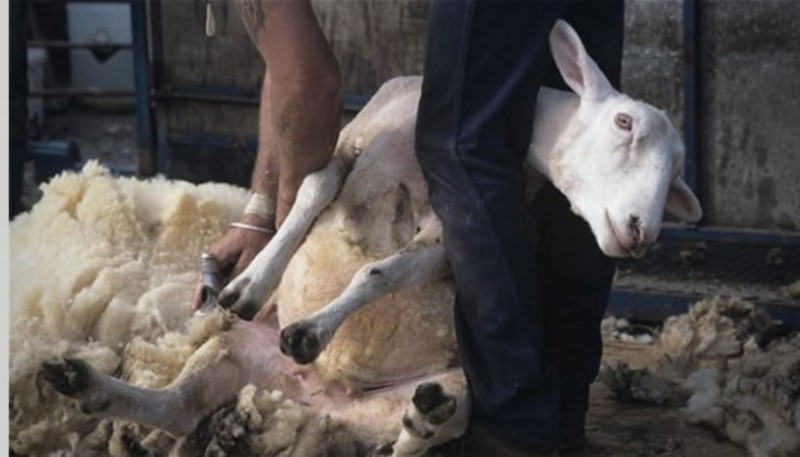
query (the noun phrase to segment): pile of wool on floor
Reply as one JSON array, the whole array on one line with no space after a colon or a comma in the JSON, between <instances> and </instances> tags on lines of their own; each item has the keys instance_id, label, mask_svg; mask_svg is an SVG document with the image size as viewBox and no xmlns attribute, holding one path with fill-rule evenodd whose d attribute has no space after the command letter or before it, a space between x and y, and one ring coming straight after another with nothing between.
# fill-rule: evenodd
<instances>
[{"instance_id":1,"label":"pile of wool on floor","mask_svg":"<svg viewBox=\"0 0 800 457\"><path fill-rule=\"evenodd\" d=\"M686 314L670 317L665 322L657 344L663 354L654 370L630 367L623 363L602 368L600 379L619 400L681 404L690 422L715 429L732 441L747 448L754 457L792 456L800 453L800 334L778 337L776 325L764 310L747 301L737 298L716 297L696 302Z\"/></svg>"}]
</instances>

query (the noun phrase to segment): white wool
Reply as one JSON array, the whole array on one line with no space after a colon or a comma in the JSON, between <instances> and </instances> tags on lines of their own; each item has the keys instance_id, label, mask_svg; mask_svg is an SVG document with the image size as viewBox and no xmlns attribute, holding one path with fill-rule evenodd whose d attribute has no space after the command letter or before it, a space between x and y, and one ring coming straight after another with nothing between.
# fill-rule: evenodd
<instances>
[{"instance_id":1,"label":"white wool","mask_svg":"<svg viewBox=\"0 0 800 457\"><path fill-rule=\"evenodd\" d=\"M690 422L715 428L727 436L730 440L748 448L752 456L783 456L796 455L800 450L800 337L777 339L762 349L756 342L766 340L774 329L764 311L743 300L714 298L697 303L687 314L673 318L665 326L662 341L668 351L682 351L695 357L696 362L714 355L717 361L716 368L699 368L685 379L684 386L691 394L685 409Z\"/></svg>"},{"instance_id":2,"label":"white wool","mask_svg":"<svg viewBox=\"0 0 800 457\"><path fill-rule=\"evenodd\" d=\"M741 355L746 342L750 337L760 339L769 337L775 330L774 323L765 311L744 300L734 297L722 297L718 296L696 302L686 314L671 317L666 320L660 338L662 347L666 353L671 355L688 354L699 358L714 359L718 357L728 357Z\"/></svg>"},{"instance_id":3,"label":"white wool","mask_svg":"<svg viewBox=\"0 0 800 457\"><path fill-rule=\"evenodd\" d=\"M618 318L614 316L607 316L601 322L601 334L604 341L619 341L632 343L651 344L656 341L656 330L642 325L635 325L625 318Z\"/></svg>"},{"instance_id":4,"label":"white wool","mask_svg":"<svg viewBox=\"0 0 800 457\"><path fill-rule=\"evenodd\" d=\"M720 397L721 390L719 384L719 374L717 370L712 368L705 368L697 371L689 376L684 383L684 387L694 392L693 395L688 399L685 411L689 416L692 423L704 423L719 427L723 425L723 412L721 408L718 404Z\"/></svg>"},{"instance_id":5,"label":"white wool","mask_svg":"<svg viewBox=\"0 0 800 457\"><path fill-rule=\"evenodd\" d=\"M687 313L669 318L665 323L656 350L663 353L653 375L646 369L629 369L624 363L614 368L604 367L599 379L609 387L616 398L659 403L664 398L687 398L683 410L689 422L714 429L735 443L747 448L753 457L775 457L800 455L800 336L770 340L776 334L774 324L765 311L748 302L738 298L713 297L694 304ZM607 336L627 323L616 320L605 322ZM652 386L673 386L680 383L680 389L653 392Z\"/></svg>"},{"instance_id":6,"label":"white wool","mask_svg":"<svg viewBox=\"0 0 800 457\"><path fill-rule=\"evenodd\" d=\"M248 385L241 389L235 404L217 411L190 436L180 440L177 448L190 455L202 454L220 456L256 455L266 457L282 457L286 456L309 457L329 455L356 455L356 443L348 432L339 424L309 407L284 398L280 392L261 390L252 385ZM196 446L197 437L207 435L207 443Z\"/></svg>"},{"instance_id":7,"label":"white wool","mask_svg":"<svg viewBox=\"0 0 800 457\"><path fill-rule=\"evenodd\" d=\"M800 280L798 280L782 288L783 293L791 298L800 299Z\"/></svg>"},{"instance_id":8,"label":"white wool","mask_svg":"<svg viewBox=\"0 0 800 457\"><path fill-rule=\"evenodd\" d=\"M369 402L355 401L333 418L284 398L280 393L245 387L235 404L217 410L190 436L180 439L137 424L91 417L78 412L78 402L58 394L37 375L44 361L56 361L66 355L81 358L103 373L113 374L134 385L157 388L172 382L201 344L213 342L235 319L225 312L210 313L203 317L190 317L189 303L199 278L201 252L223 235L228 223L238 217L248 195L245 190L219 184L195 185L158 178L146 181L114 177L93 161L79 173L64 173L43 187L43 199L28 213L17 218L11 225L12 250L11 401L10 448L19 454L91 456L122 456L144 451L157 455L242 455L245 449L254 455L273 456L356 455L357 440L379 436L387 440L397 435L400 417L381 428L374 418L375 410ZM394 413L401 412L411 393L405 392L383 405ZM361 435L351 433L353 425L376 424L360 431ZM223 349L219 344L204 344L205 352Z\"/></svg>"},{"instance_id":9,"label":"white wool","mask_svg":"<svg viewBox=\"0 0 800 457\"><path fill-rule=\"evenodd\" d=\"M246 198L246 190L218 184L194 185L162 179L143 181L127 178L115 178L95 162L89 162L80 174L62 174L42 187L43 197L31 212L18 217L11 225L12 277L11 303L12 309L12 328L28 330L12 332L12 350L17 336L32 332L45 334L56 339L82 340L88 337L113 345L125 340L132 324L141 319L150 320L153 304L159 302L159 315L178 312L188 317L188 301L199 273L199 254L222 234L228 222L238 217ZM123 326L116 319L102 319L109 306L112 314L122 316ZM179 320L170 315L171 325ZM134 312L124 318L124 312Z\"/></svg>"},{"instance_id":10,"label":"white wool","mask_svg":"<svg viewBox=\"0 0 800 457\"><path fill-rule=\"evenodd\" d=\"M642 402L660 405L675 402L679 397L676 386L668 380L652 373L646 368L632 369L625 362L620 362L613 366L603 366L597 378L611 391L612 397L624 402Z\"/></svg>"},{"instance_id":11,"label":"white wool","mask_svg":"<svg viewBox=\"0 0 800 457\"><path fill-rule=\"evenodd\" d=\"M79 173L64 173L42 186L43 196L30 212L17 217L11 224L11 232L10 439L14 452L38 454L55 452L86 456L95 441L106 442L113 427L78 412L76 403L57 394L51 387L37 378L42 362L55 360L66 354L82 358L102 372L113 374L119 369L124 355L124 372L144 385L163 385L175 375L194 348L225 326L220 322L194 323L195 328L184 334L177 332L190 315L189 303L199 276L199 254L223 234L228 223L239 217L247 197L247 190L223 184L196 185L159 178L148 180L115 177L93 160ZM135 371L146 361L159 361L145 370Z\"/></svg>"},{"instance_id":12,"label":"white wool","mask_svg":"<svg viewBox=\"0 0 800 457\"><path fill-rule=\"evenodd\" d=\"M206 425L195 432L208 435L200 449L187 438L177 440L164 432L122 421L102 420L78 412L78 403L61 395L37 377L42 364L68 355L82 359L105 374L119 373L127 382L144 387L163 387L175 378L196 349L230 326L235 319L223 311L191 318L189 304L199 277L199 254L222 235L228 223L239 216L247 198L246 190L222 184L195 185L159 178L146 181L113 177L99 164L90 161L79 174L66 172L42 187L43 197L31 212L18 217L11 225L12 253L12 286L10 448L20 454L92 456L128 456L134 447L158 455L241 455L243 441L252 455L272 456L355 455L355 442L348 431L327 417L285 398L281 394L247 386L241 391L235 407L217 410Z\"/></svg>"}]
</instances>

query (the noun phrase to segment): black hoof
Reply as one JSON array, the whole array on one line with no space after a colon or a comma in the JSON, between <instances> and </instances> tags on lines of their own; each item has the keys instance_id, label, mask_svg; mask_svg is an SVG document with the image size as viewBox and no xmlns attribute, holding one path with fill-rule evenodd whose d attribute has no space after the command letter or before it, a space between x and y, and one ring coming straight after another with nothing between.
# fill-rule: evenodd
<instances>
[{"instance_id":1,"label":"black hoof","mask_svg":"<svg viewBox=\"0 0 800 457\"><path fill-rule=\"evenodd\" d=\"M387 443L382 445L381 445L374 449L369 455L371 457L387 456L391 456L394 452L393 443Z\"/></svg>"},{"instance_id":2,"label":"black hoof","mask_svg":"<svg viewBox=\"0 0 800 457\"><path fill-rule=\"evenodd\" d=\"M60 393L67 396L73 396L83 392L90 387L90 368L83 360L66 358L59 363L44 363L41 370L42 377L55 388Z\"/></svg>"},{"instance_id":3,"label":"black hoof","mask_svg":"<svg viewBox=\"0 0 800 457\"><path fill-rule=\"evenodd\" d=\"M436 408L444 404L448 399L443 390L440 384L431 382L419 384L416 389L412 398L412 402L420 413L424 414L428 414Z\"/></svg>"},{"instance_id":4,"label":"black hoof","mask_svg":"<svg viewBox=\"0 0 800 457\"><path fill-rule=\"evenodd\" d=\"M228 309L242 319L251 321L260 309L260 308L253 300L240 300L242 290L244 286L237 289L228 291L223 290L219 297L219 304L223 309Z\"/></svg>"},{"instance_id":5,"label":"black hoof","mask_svg":"<svg viewBox=\"0 0 800 457\"><path fill-rule=\"evenodd\" d=\"M280 342L280 348L283 354L291 357L299 364L307 364L316 360L322 350L320 341L312 330L313 328L311 324L303 322L299 322L290 325L281 331Z\"/></svg>"},{"instance_id":6,"label":"black hoof","mask_svg":"<svg viewBox=\"0 0 800 457\"><path fill-rule=\"evenodd\" d=\"M427 421L433 424L440 424L452 417L456 409L456 402L455 398L449 395L445 394L440 384L430 382L421 384L416 389L412 401L419 412L427 417Z\"/></svg>"},{"instance_id":7,"label":"black hoof","mask_svg":"<svg viewBox=\"0 0 800 457\"><path fill-rule=\"evenodd\" d=\"M226 309L230 309L238 300L240 296L240 291L236 290L229 291L223 290L218 299L220 306Z\"/></svg>"},{"instance_id":8,"label":"black hoof","mask_svg":"<svg viewBox=\"0 0 800 457\"><path fill-rule=\"evenodd\" d=\"M231 307L231 311L237 315L244 320L251 321L261 308L254 302L250 301L245 301L243 302L238 302L235 306Z\"/></svg>"}]
</instances>

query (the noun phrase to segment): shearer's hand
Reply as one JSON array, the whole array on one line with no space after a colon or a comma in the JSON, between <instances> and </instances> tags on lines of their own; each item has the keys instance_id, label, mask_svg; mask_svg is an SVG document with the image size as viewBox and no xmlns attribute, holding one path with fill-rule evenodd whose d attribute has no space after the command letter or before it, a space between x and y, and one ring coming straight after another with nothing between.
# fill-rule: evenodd
<instances>
[{"instance_id":1,"label":"shearer's hand","mask_svg":"<svg viewBox=\"0 0 800 457\"><path fill-rule=\"evenodd\" d=\"M260 232L243 228L231 227L222 238L211 247L208 252L216 257L219 269L219 281L220 291L232 279L244 270L269 241L274 234ZM270 224L266 219L246 213L241 220L244 224L270 229L275 224ZM202 304L202 289L203 285L201 281L196 289L192 302L194 310L198 310Z\"/></svg>"}]
</instances>

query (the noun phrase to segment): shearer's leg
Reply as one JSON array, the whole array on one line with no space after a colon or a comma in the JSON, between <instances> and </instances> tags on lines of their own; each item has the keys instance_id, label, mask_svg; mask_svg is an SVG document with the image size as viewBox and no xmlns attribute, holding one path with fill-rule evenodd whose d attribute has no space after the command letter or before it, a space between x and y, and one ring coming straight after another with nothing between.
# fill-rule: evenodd
<instances>
[{"instance_id":1,"label":"shearer's leg","mask_svg":"<svg viewBox=\"0 0 800 457\"><path fill-rule=\"evenodd\" d=\"M304 364L313 362L332 339L336 331L346 318L359 309L380 297L402 288L429 283L445 276L448 272L444 250L441 241L441 227L438 221L432 218L431 222L405 247L395 254L382 260L370 263L359 269L346 289L333 301L310 316L286 327L281 333L281 349L283 353L292 357L297 363Z\"/></svg>"},{"instance_id":2,"label":"shearer's leg","mask_svg":"<svg viewBox=\"0 0 800 457\"><path fill-rule=\"evenodd\" d=\"M548 356L558 370L561 388L561 443L564 448L578 443L584 438L584 420L588 408L589 386L597 376L602 350L600 323L606 309L616 263L601 252L587 223L571 212L567 199L549 184L538 194L532 209L539 225L537 259L540 300L546 316L546 343ZM568 7L564 17L578 32L591 55L612 84L619 89L621 67L624 0L575 0ZM543 84L568 90L552 64Z\"/></svg>"},{"instance_id":3,"label":"shearer's leg","mask_svg":"<svg viewBox=\"0 0 800 457\"><path fill-rule=\"evenodd\" d=\"M557 373L544 359L544 331L535 278L535 261L531 227L527 220L524 193L523 159L530 141L535 100L543 73L540 57L549 52L548 35L567 2L559 1L498 2L487 0L438 1L432 5L421 101L418 116L416 143L417 155L429 185L432 205L441 219L448 258L457 284L456 325L460 354L472 395L474 432L481 431L513 448L547 452L558 446L559 397Z\"/></svg>"}]
</instances>

